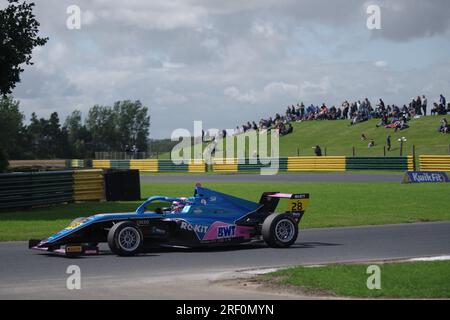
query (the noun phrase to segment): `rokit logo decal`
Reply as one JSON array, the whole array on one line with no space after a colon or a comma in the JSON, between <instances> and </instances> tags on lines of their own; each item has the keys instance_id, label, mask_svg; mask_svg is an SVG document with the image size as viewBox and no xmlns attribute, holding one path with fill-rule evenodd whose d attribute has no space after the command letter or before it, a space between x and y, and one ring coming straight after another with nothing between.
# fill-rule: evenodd
<instances>
[{"instance_id":1,"label":"rokit logo decal","mask_svg":"<svg viewBox=\"0 0 450 320\"><path fill-rule=\"evenodd\" d=\"M236 226L234 225L230 225L232 226L228 226L218 227L218 230L217 237L220 238L234 237L235 236Z\"/></svg>"},{"instance_id":2,"label":"rokit logo decal","mask_svg":"<svg viewBox=\"0 0 450 320\"><path fill-rule=\"evenodd\" d=\"M186 230L193 231L199 233L206 233L208 229L209 226L203 225L191 225L184 221L182 221L180 227L181 229Z\"/></svg>"}]
</instances>

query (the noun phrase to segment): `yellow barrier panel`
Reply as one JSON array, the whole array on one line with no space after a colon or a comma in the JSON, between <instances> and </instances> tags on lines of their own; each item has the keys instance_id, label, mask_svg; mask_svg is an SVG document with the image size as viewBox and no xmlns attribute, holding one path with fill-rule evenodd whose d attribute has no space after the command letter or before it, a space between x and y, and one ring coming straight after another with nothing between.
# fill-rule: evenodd
<instances>
[{"instance_id":1,"label":"yellow barrier panel","mask_svg":"<svg viewBox=\"0 0 450 320\"><path fill-rule=\"evenodd\" d=\"M84 160L76 159L71 159L70 166L72 168L83 168L84 166Z\"/></svg>"},{"instance_id":2,"label":"yellow barrier panel","mask_svg":"<svg viewBox=\"0 0 450 320\"><path fill-rule=\"evenodd\" d=\"M238 172L238 161L237 159L227 158L229 159L223 158L225 159L214 159L213 162L213 172L229 173L233 173Z\"/></svg>"},{"instance_id":3,"label":"yellow barrier panel","mask_svg":"<svg viewBox=\"0 0 450 320\"><path fill-rule=\"evenodd\" d=\"M432 155L422 155L419 157L420 161L420 170L423 171L445 171L450 172L450 156Z\"/></svg>"},{"instance_id":4,"label":"yellow barrier panel","mask_svg":"<svg viewBox=\"0 0 450 320\"><path fill-rule=\"evenodd\" d=\"M107 169L111 167L111 165L110 160L92 160L92 167L95 169Z\"/></svg>"},{"instance_id":5,"label":"yellow barrier panel","mask_svg":"<svg viewBox=\"0 0 450 320\"><path fill-rule=\"evenodd\" d=\"M191 161L188 165L188 172L198 173L202 173L206 172L206 166L205 161Z\"/></svg>"},{"instance_id":6,"label":"yellow barrier panel","mask_svg":"<svg viewBox=\"0 0 450 320\"><path fill-rule=\"evenodd\" d=\"M407 156L407 163L408 171L414 171L414 158L411 154L410 156Z\"/></svg>"},{"instance_id":7,"label":"yellow barrier panel","mask_svg":"<svg viewBox=\"0 0 450 320\"><path fill-rule=\"evenodd\" d=\"M311 171L346 171L346 156L331 156L329 157L288 157L287 171L293 172L298 171L296 172L304 171L306 172Z\"/></svg>"},{"instance_id":8,"label":"yellow barrier panel","mask_svg":"<svg viewBox=\"0 0 450 320\"><path fill-rule=\"evenodd\" d=\"M104 199L103 170L77 170L73 172L74 184L74 200L77 201L96 200L100 200Z\"/></svg>"},{"instance_id":9,"label":"yellow barrier panel","mask_svg":"<svg viewBox=\"0 0 450 320\"><path fill-rule=\"evenodd\" d=\"M62 168L66 167L66 160L9 160L9 168L20 167L38 166L49 167L60 167Z\"/></svg>"},{"instance_id":10,"label":"yellow barrier panel","mask_svg":"<svg viewBox=\"0 0 450 320\"><path fill-rule=\"evenodd\" d=\"M158 172L158 160L156 159L145 159L143 160L130 160L130 169L137 169L142 171L153 172Z\"/></svg>"}]
</instances>

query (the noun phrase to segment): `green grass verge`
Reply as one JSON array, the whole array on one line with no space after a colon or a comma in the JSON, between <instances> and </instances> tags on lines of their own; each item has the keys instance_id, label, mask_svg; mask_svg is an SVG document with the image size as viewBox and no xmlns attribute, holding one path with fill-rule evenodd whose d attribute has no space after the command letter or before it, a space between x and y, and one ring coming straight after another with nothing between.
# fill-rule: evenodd
<instances>
[{"instance_id":1,"label":"green grass verge","mask_svg":"<svg viewBox=\"0 0 450 320\"><path fill-rule=\"evenodd\" d=\"M367 279L372 274L367 274L367 264L338 264L319 267L298 267L286 269L258 277L260 281L282 286L288 286L299 287L308 292L324 291L338 296L394 298L450 298L450 261L435 261L431 262L411 262L379 264L380 270L381 289L367 289Z\"/></svg>"},{"instance_id":2,"label":"green grass verge","mask_svg":"<svg viewBox=\"0 0 450 320\"><path fill-rule=\"evenodd\" d=\"M207 183L206 187L254 201L258 201L262 191L277 191L291 193L309 192L311 196L310 206L307 210L301 226L307 228L389 224L394 223L406 223L422 221L441 221L450 220L450 210L448 210L448 200L450 196L450 184L414 184L408 185L397 183L262 183ZM65 227L73 218L107 212L125 212L134 211L139 202L102 202L100 203L79 203L40 208L30 210L0 213L0 241L15 240L25 240L31 238L41 238L49 235ZM152 195L185 196L193 194L193 183L142 183L142 197L148 197ZM282 202L279 206L280 211L285 210L286 203Z\"/></svg>"},{"instance_id":3,"label":"green grass verge","mask_svg":"<svg viewBox=\"0 0 450 320\"><path fill-rule=\"evenodd\" d=\"M412 155L412 145L416 145L416 154L449 155L449 135L444 135L437 132L440 120L446 116L429 116L418 119L414 119L409 122L410 128L402 131L394 132L395 129L375 128L380 119L373 119L353 126L349 126L350 120L322 121L307 121L299 123L293 123L293 133L280 138L280 157L295 156L314 156L313 146L320 145L323 152L330 156L353 156L352 146L356 151L356 156L384 156L383 146L385 146L387 135L391 135L392 149L385 155L390 156L400 156L400 144L397 140L401 137L406 137L407 141L404 146L403 155ZM363 132L368 139L374 139L376 146L368 149L368 140L364 141L360 139ZM170 159L170 152L158 155L160 159ZM216 150L226 150L226 143L220 143ZM247 157L253 153L253 149L249 151L248 141L245 152ZM236 151L236 138L234 143ZM207 146L204 142L202 148ZM269 145L268 151L272 150ZM193 156L193 149L190 155Z\"/></svg>"}]
</instances>

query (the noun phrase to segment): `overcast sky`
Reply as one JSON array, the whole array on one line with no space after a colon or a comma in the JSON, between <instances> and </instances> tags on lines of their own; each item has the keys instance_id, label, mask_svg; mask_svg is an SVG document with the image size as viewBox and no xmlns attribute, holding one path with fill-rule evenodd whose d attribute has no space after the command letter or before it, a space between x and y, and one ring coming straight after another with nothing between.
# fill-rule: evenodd
<instances>
[{"instance_id":1,"label":"overcast sky","mask_svg":"<svg viewBox=\"0 0 450 320\"><path fill-rule=\"evenodd\" d=\"M206 128L233 128L241 123L284 112L287 105L299 102L319 104L340 105L345 98L350 100L383 97L386 103L404 104L419 94L428 94L430 102L437 99L440 93L450 94L450 0L343 1L326 0L183 0L37 0L35 13L41 24L41 35L50 37L49 43L33 52L34 66L27 67L14 93L27 117L34 111L41 117L57 110L63 120L72 110L79 109L85 114L93 104L112 105L114 101L128 99L141 101L151 109L151 138L169 137L174 128L186 128L193 131L193 120L203 120ZM381 7L381 30L369 30L366 25L367 16L366 7L375 3ZM69 30L66 26L68 5L78 5L82 11L81 30ZM6 6L6 0L0 0L0 7Z\"/></svg>"}]
</instances>

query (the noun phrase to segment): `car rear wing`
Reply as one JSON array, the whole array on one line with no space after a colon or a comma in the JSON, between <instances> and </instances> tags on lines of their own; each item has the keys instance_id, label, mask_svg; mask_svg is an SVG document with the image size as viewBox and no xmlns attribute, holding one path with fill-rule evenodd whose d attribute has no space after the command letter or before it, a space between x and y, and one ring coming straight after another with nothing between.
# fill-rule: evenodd
<instances>
[{"instance_id":1,"label":"car rear wing","mask_svg":"<svg viewBox=\"0 0 450 320\"><path fill-rule=\"evenodd\" d=\"M267 199L266 202L272 206L275 204L273 211L278 203L279 199L288 199L288 205L287 212L300 213L304 213L307 208L309 204L309 200L310 196L306 193L302 194L291 194L281 193L277 192L275 193L269 192L271 193L264 193L262 197L261 197L260 203L263 204L261 201L263 197Z\"/></svg>"}]
</instances>

